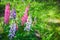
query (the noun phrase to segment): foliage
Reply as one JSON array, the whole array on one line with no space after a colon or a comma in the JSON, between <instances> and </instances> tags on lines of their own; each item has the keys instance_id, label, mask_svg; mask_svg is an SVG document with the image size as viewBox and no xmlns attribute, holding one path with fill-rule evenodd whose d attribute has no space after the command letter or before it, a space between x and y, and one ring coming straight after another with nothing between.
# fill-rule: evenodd
<instances>
[{"instance_id":1,"label":"foliage","mask_svg":"<svg viewBox=\"0 0 60 40\"><path fill-rule=\"evenodd\" d=\"M18 26L18 31L16 32L16 36L12 39L15 40L38 40L38 39L35 34L36 33L35 30L38 30L39 34L40 34L41 40L59 40L60 38L59 39L60 35L60 31L59 28L60 30L60 25L56 26L58 24L56 23L48 22L48 19L52 18L53 19L60 19L60 16L59 5L57 5L57 1L52 0L54 1L50 0L41 0L43 1L39 0L41 1L37 0L36 1L28 0L22 0L24 1L20 0L16 1L18 0L4 0L6 1L2 0L0 3L0 7L1 6L5 5L3 6L7 5L5 4L9 2L10 4L11 9L10 7L11 10L13 6L14 7L15 7L17 13L16 17L17 15L16 19ZM25 26L25 24L22 28L21 23L21 18L23 15L26 7L30 2L30 6L29 15L32 14L32 18L33 22L32 27L30 32L27 32L23 30ZM8 39L9 25L11 24L11 20L10 23L7 25L5 25L3 21L3 17L0 17L0 21L1 19L0 24L1 24L0 27L3 27L1 28L2 32L1 34L0 32L0 37L1 35L0 39L3 40L8 40L9 38ZM34 25L34 17L36 17L36 21ZM4 7L1 7L0 10L1 12ZM2 9L1 10L1 8L2 8ZM1 14L1 13L0 12L0 14ZM2 29L3 29L3 30L2 31Z\"/></svg>"}]
</instances>

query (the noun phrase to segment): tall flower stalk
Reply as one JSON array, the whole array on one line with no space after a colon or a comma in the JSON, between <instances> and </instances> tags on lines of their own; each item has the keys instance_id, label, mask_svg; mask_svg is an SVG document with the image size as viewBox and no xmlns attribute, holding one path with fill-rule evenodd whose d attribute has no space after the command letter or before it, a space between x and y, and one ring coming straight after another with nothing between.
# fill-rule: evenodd
<instances>
[{"instance_id":1,"label":"tall flower stalk","mask_svg":"<svg viewBox=\"0 0 60 40\"><path fill-rule=\"evenodd\" d=\"M10 13L10 18L12 19L16 19L16 12L15 8L12 8L11 12Z\"/></svg>"},{"instance_id":2,"label":"tall flower stalk","mask_svg":"<svg viewBox=\"0 0 60 40\"><path fill-rule=\"evenodd\" d=\"M22 18L21 19L21 25L24 25L25 22L27 22L28 14L29 8L29 4L26 8L26 9Z\"/></svg>"},{"instance_id":3,"label":"tall flower stalk","mask_svg":"<svg viewBox=\"0 0 60 40\"><path fill-rule=\"evenodd\" d=\"M7 3L5 9L4 19L4 23L7 24L9 23L9 19L10 13L10 5L11 4Z\"/></svg>"},{"instance_id":4,"label":"tall flower stalk","mask_svg":"<svg viewBox=\"0 0 60 40\"><path fill-rule=\"evenodd\" d=\"M29 31L31 30L32 20L31 15L30 15L27 20L26 24L26 28L25 26L24 30Z\"/></svg>"},{"instance_id":5,"label":"tall flower stalk","mask_svg":"<svg viewBox=\"0 0 60 40\"><path fill-rule=\"evenodd\" d=\"M17 24L16 23L12 23L10 26L9 35L8 35L10 40L12 40L15 35L15 34L17 30Z\"/></svg>"}]
</instances>

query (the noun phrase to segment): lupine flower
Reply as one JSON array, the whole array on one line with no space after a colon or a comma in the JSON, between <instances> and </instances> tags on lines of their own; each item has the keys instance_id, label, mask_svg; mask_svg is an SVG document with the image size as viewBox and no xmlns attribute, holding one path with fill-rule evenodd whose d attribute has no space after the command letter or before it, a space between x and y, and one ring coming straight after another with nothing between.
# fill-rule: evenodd
<instances>
[{"instance_id":1,"label":"lupine flower","mask_svg":"<svg viewBox=\"0 0 60 40\"><path fill-rule=\"evenodd\" d=\"M26 8L25 12L21 20L22 21L21 23L23 26L26 21L27 23L28 14L29 8L29 4Z\"/></svg>"},{"instance_id":2,"label":"lupine flower","mask_svg":"<svg viewBox=\"0 0 60 40\"><path fill-rule=\"evenodd\" d=\"M31 30L32 20L31 16L29 16L26 23L26 28L25 26L24 30L29 31Z\"/></svg>"},{"instance_id":3,"label":"lupine flower","mask_svg":"<svg viewBox=\"0 0 60 40\"><path fill-rule=\"evenodd\" d=\"M4 19L4 23L7 24L9 23L9 19L10 13L10 4L8 4L10 3L6 4L5 10Z\"/></svg>"},{"instance_id":4,"label":"lupine flower","mask_svg":"<svg viewBox=\"0 0 60 40\"><path fill-rule=\"evenodd\" d=\"M10 18L15 19L16 17L16 12L15 8L12 8L11 12L10 13Z\"/></svg>"},{"instance_id":5,"label":"lupine flower","mask_svg":"<svg viewBox=\"0 0 60 40\"><path fill-rule=\"evenodd\" d=\"M17 30L16 27L16 23L14 23L10 25L9 35L8 35L10 40L14 37Z\"/></svg>"}]
</instances>

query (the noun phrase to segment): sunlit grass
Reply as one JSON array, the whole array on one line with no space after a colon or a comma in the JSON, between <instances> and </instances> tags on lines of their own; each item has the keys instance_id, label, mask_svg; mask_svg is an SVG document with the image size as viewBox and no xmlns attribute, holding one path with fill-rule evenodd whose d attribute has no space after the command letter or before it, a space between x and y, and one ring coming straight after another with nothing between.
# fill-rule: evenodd
<instances>
[{"instance_id":1,"label":"sunlit grass","mask_svg":"<svg viewBox=\"0 0 60 40\"><path fill-rule=\"evenodd\" d=\"M57 33L60 34L60 27L56 26L57 23L59 23L60 14L58 14L59 10L57 9L58 7L57 5L55 5L56 4L56 2L52 2L52 3L48 2L46 3L46 2L41 2L39 3L39 2L33 1L32 3L31 0L29 1L30 0L23 2L22 1L16 1L14 0L14 1L8 1L6 0L6 1L2 0L2 2L0 4L6 5L6 3L8 3L9 2L11 5L10 6L11 8L10 9L12 9L12 7L15 7L16 10L16 13L17 13L16 21L17 21L18 25L20 29L18 30L18 32L17 32L15 37L14 40L21 39L21 40L24 40L25 39L25 40L29 40L30 39L30 40L35 40L35 37L34 34L33 34L35 30L38 30L39 34L41 35L42 40L58 40L60 36L59 35L57 35L57 39L55 36ZM26 7L30 3L30 10L29 10L29 14L32 14L32 19L34 19L35 16L37 18L37 21L36 21L37 23L36 24L32 24L33 26L32 26L32 31L27 33L22 31L23 30L23 28L22 29L20 24L19 21L21 21L21 17L23 16ZM4 32L2 27L3 27L3 23L4 23L4 16L3 17L0 17L0 30L2 34ZM8 30L10 29L8 27L9 27L9 25L8 26L6 26L5 30L6 29L6 32L8 36ZM10 20L10 25L12 20ZM56 19L58 19L56 20ZM31 3L30 2L31 2ZM51 19L51 20L50 19ZM56 24L55 23L56 23ZM22 32L21 31L22 31ZM33 36L32 36L33 35ZM59 36L59 37L58 36Z\"/></svg>"}]
</instances>

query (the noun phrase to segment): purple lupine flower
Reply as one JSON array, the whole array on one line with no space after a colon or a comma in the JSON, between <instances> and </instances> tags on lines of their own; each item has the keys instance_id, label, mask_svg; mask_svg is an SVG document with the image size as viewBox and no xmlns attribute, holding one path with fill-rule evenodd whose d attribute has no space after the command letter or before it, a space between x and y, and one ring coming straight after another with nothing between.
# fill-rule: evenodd
<instances>
[{"instance_id":1,"label":"purple lupine flower","mask_svg":"<svg viewBox=\"0 0 60 40\"><path fill-rule=\"evenodd\" d=\"M17 30L16 27L16 23L14 23L10 25L9 35L8 35L10 40L14 37Z\"/></svg>"},{"instance_id":2,"label":"purple lupine flower","mask_svg":"<svg viewBox=\"0 0 60 40\"><path fill-rule=\"evenodd\" d=\"M24 30L29 31L31 30L32 20L31 16L29 16L26 23L26 28L25 26Z\"/></svg>"},{"instance_id":3,"label":"purple lupine flower","mask_svg":"<svg viewBox=\"0 0 60 40\"><path fill-rule=\"evenodd\" d=\"M11 12L10 13L10 18L15 19L16 17L16 12L15 8L12 8Z\"/></svg>"}]
</instances>

